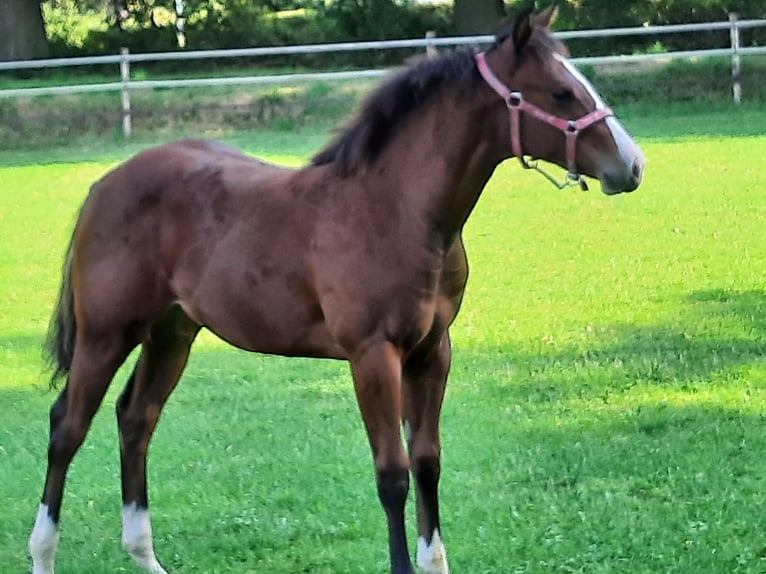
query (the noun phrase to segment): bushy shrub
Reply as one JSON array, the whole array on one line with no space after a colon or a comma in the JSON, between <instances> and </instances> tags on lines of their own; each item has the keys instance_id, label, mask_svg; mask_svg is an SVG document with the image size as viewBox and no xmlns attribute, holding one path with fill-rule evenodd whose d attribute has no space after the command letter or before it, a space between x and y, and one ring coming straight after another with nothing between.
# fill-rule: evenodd
<instances>
[{"instance_id":1,"label":"bushy shrub","mask_svg":"<svg viewBox=\"0 0 766 574\"><path fill-rule=\"evenodd\" d=\"M268 2L254 2L247 0L187 0L185 31L187 49L217 49L349 41L394 39L423 37L428 30L435 30L439 36L453 34L450 5L420 5L411 1L379 0L341 0L330 2L275 0ZM152 52L178 49L174 18L165 18L159 24L151 14L137 14L120 26L113 20L108 27L106 15L94 26L92 10L88 27L82 26L81 15L74 0L49 0L45 7L49 35L56 56L107 54L117 53L123 45L134 52ZM172 14L172 10L156 1L146 9ZM303 7L279 12L268 6Z\"/></svg>"},{"instance_id":2,"label":"bushy shrub","mask_svg":"<svg viewBox=\"0 0 766 574\"><path fill-rule=\"evenodd\" d=\"M418 4L411 0L186 0L186 49L209 49L409 38L423 37L426 31L435 30L439 36L454 35L452 3ZM92 4L73 0L48 0L43 7L54 56L64 56L115 53L124 45L134 52L151 52L177 49L173 0L133 0L130 19L118 26L115 18L82 7ZM623 0L615 10L615 0L568 0L560 2L561 11L555 28L564 30L602 28L727 20L729 11L737 12L741 18L766 18L766 1L756 0ZM568 42L573 53L579 56L652 51L659 43L668 50L727 47L729 42L728 30L714 32L576 40ZM316 66L365 66L391 63L401 59L399 54L347 53L308 57L301 65ZM743 39L747 45L766 45L766 28L743 31ZM506 3L510 13L516 12L527 1L516 0ZM265 63L279 65L289 62L277 60ZM162 13L164 18L155 18L156 13Z\"/></svg>"},{"instance_id":3,"label":"bushy shrub","mask_svg":"<svg viewBox=\"0 0 766 574\"><path fill-rule=\"evenodd\" d=\"M331 27L329 31L334 40L380 40L422 37L427 30L442 32L451 31L450 17L444 8L420 6L412 2L394 2L390 0L346 0L331 3L320 9L322 16Z\"/></svg>"},{"instance_id":4,"label":"bushy shrub","mask_svg":"<svg viewBox=\"0 0 766 574\"><path fill-rule=\"evenodd\" d=\"M730 11L736 13L742 19L753 19L766 18L766 3L762 0L622 0L618 10L613 0L569 0L560 4L560 15L556 23L557 29L576 30L707 22L728 20ZM653 36L631 36L575 41L568 42L573 52L580 56L593 55L642 53L650 51L658 41L668 50L720 48L729 46L729 30L709 32L668 34ZM766 44L766 29L761 28L744 33L749 44Z\"/></svg>"}]
</instances>

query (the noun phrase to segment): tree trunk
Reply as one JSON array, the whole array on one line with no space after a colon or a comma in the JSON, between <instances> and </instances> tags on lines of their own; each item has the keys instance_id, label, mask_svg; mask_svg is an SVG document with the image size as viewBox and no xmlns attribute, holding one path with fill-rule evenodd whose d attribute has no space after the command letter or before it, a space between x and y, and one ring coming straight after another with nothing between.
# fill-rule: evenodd
<instances>
[{"instance_id":1,"label":"tree trunk","mask_svg":"<svg viewBox=\"0 0 766 574\"><path fill-rule=\"evenodd\" d=\"M454 0L454 16L455 24L459 33L464 35L481 34L487 34L497 32L502 20L506 16L505 8L503 0Z\"/></svg>"},{"instance_id":2,"label":"tree trunk","mask_svg":"<svg viewBox=\"0 0 766 574\"><path fill-rule=\"evenodd\" d=\"M0 61L21 60L45 57L48 53L48 44L39 0L0 0Z\"/></svg>"}]
</instances>

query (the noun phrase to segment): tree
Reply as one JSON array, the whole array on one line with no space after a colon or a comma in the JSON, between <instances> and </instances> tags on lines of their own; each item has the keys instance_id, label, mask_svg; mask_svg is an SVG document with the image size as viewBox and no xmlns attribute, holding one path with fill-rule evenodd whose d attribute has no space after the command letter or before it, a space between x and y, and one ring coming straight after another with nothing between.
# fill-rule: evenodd
<instances>
[{"instance_id":1,"label":"tree","mask_svg":"<svg viewBox=\"0 0 766 574\"><path fill-rule=\"evenodd\" d=\"M503 0L454 0L454 22L459 33L465 35L495 33L506 15Z\"/></svg>"},{"instance_id":2,"label":"tree","mask_svg":"<svg viewBox=\"0 0 766 574\"><path fill-rule=\"evenodd\" d=\"M20 60L44 57L48 55L48 44L39 0L0 0L0 61Z\"/></svg>"}]
</instances>

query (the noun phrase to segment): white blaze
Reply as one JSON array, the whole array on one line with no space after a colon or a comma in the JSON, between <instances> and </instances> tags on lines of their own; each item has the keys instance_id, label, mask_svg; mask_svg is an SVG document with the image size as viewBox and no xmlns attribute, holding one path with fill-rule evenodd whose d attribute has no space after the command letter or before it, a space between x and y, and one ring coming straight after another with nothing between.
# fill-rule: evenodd
<instances>
[{"instance_id":1,"label":"white blaze","mask_svg":"<svg viewBox=\"0 0 766 574\"><path fill-rule=\"evenodd\" d=\"M616 146L622 159L629 168L632 167L634 161L642 155L638 147L622 124L614 116L609 116L604 120L611 133ZM560 62L573 78L583 87L593 100L597 111L607 107L605 102L595 88L585 76L565 57L559 54L554 54L553 57Z\"/></svg>"}]
</instances>

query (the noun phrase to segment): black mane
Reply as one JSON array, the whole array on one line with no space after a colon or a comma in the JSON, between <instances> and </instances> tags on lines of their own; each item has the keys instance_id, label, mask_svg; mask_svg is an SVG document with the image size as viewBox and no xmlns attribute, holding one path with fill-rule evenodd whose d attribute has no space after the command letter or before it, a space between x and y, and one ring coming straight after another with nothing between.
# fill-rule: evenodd
<instances>
[{"instance_id":1,"label":"black mane","mask_svg":"<svg viewBox=\"0 0 766 574\"><path fill-rule=\"evenodd\" d=\"M425 60L397 74L369 95L361 107L357 115L334 139L330 144L312 158L311 165L334 164L341 173L348 174L372 162L388 144L404 120L433 96L448 86L473 81L479 78L473 53L463 51L431 60Z\"/></svg>"}]
</instances>

